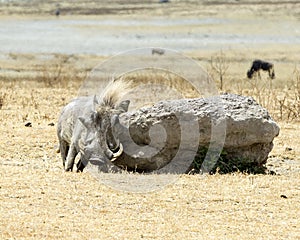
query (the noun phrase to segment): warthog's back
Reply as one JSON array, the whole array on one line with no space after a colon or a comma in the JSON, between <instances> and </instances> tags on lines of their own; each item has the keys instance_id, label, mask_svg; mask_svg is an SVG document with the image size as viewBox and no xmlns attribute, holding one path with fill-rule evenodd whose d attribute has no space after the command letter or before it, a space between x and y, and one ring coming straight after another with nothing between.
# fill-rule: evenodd
<instances>
[{"instance_id":1,"label":"warthog's back","mask_svg":"<svg viewBox=\"0 0 300 240\"><path fill-rule=\"evenodd\" d=\"M93 98L91 97L80 97L73 100L67 105L63 108L59 117L57 131L57 133L59 140L63 140L69 143L71 142L71 140L76 123L79 117L84 115L89 112L92 111L92 102Z\"/></svg>"}]
</instances>

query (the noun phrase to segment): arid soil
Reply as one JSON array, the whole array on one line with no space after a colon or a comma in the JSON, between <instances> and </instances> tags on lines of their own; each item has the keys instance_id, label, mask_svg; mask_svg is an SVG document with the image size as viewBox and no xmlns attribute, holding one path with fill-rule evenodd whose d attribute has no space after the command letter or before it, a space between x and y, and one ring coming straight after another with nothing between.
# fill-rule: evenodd
<instances>
[{"instance_id":1,"label":"arid soil","mask_svg":"<svg viewBox=\"0 0 300 240\"><path fill-rule=\"evenodd\" d=\"M299 67L299 45L291 43L261 44L256 48L231 48L223 49L225 63L230 66L224 75L222 91L238 93L252 96L268 109L281 128L280 134L274 141L274 148L270 154L267 164L269 174L250 175L241 173L206 175L179 175L176 181L155 191L139 193L118 190L96 178L86 171L82 173L64 172L60 156L56 151L58 144L56 133L57 118L62 107L75 97L88 72L107 57L90 54L69 55L58 53L31 53L7 52L3 44L0 48L0 113L2 137L0 143L0 239L208 239L300 239L299 203L300 195L300 135L299 112L300 75L296 72ZM188 16L195 19L199 16L220 16L229 21L233 18L237 18L261 22L260 29L265 18L269 24L265 34L270 35L276 30L275 24L283 18L292 34L300 34L295 29L299 24L299 1L244 1L204 1L199 5L199 1L172 1L168 4L163 5L153 1L143 4L138 1L130 1L129 5L121 1L112 1L104 6L91 1L77 1L73 4L60 3L61 11L66 13L65 18L73 19L126 18L146 18L146 12L149 16L168 17L174 19ZM52 17L58 1L38 1L24 7L23 3L1 1L0 10L2 19L31 19ZM276 79L271 83L265 73L261 73L261 79L247 80L245 74L252 60L257 57L272 60L275 65ZM216 81L217 86L220 86L220 76L210 61L220 56L220 48L184 52L204 67ZM239 34L248 30L237 26L229 25L228 31ZM218 26L205 24L200 31L215 32ZM152 181L152 177L139 178L146 182ZM128 174L129 178L138 176Z\"/></svg>"}]
</instances>

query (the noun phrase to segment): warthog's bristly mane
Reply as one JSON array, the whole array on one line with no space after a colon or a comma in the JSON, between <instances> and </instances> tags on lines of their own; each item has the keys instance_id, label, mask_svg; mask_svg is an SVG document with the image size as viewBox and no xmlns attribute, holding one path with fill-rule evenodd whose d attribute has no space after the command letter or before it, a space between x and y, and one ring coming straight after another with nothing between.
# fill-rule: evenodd
<instances>
[{"instance_id":1,"label":"warthog's bristly mane","mask_svg":"<svg viewBox=\"0 0 300 240\"><path fill-rule=\"evenodd\" d=\"M105 106L113 108L115 108L116 105L122 98L130 89L130 82L125 81L121 79L119 80L113 81L112 80L104 90L100 96L100 106Z\"/></svg>"}]
</instances>

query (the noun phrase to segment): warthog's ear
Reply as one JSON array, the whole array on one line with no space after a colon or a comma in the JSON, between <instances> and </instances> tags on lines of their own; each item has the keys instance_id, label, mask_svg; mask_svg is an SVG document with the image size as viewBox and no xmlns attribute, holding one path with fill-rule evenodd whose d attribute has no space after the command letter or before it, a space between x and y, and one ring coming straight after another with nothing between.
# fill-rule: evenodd
<instances>
[{"instance_id":1,"label":"warthog's ear","mask_svg":"<svg viewBox=\"0 0 300 240\"><path fill-rule=\"evenodd\" d=\"M119 113L123 113L128 111L129 106L130 102L130 100L126 100L122 101L119 105L118 103L118 106L116 106L116 110L120 111L119 112Z\"/></svg>"},{"instance_id":2,"label":"warthog's ear","mask_svg":"<svg viewBox=\"0 0 300 240\"><path fill-rule=\"evenodd\" d=\"M78 120L81 122L84 127L88 128L88 124L87 120L83 117L79 117Z\"/></svg>"}]
</instances>

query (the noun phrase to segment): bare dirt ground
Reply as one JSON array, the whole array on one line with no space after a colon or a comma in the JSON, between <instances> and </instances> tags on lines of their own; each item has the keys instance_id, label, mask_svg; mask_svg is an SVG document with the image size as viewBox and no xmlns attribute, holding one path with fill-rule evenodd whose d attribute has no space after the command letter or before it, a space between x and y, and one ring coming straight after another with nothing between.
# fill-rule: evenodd
<instances>
[{"instance_id":1,"label":"bare dirt ground","mask_svg":"<svg viewBox=\"0 0 300 240\"><path fill-rule=\"evenodd\" d=\"M224 50L226 61L230 66L224 77L224 86L222 90L249 95L261 101L281 127L280 135L274 140L274 147L267 164L268 169L276 175L248 175L243 173L206 175L180 175L177 181L157 191L146 193L135 193L116 190L102 183L87 172L79 173L64 173L60 156L56 152L57 145L56 128L57 118L62 107L74 98L87 72L107 57L81 54L76 55L19 53L1 54L6 50L1 48L0 68L0 113L2 137L0 141L0 239L191 239L300 239L300 203L300 135L298 91L300 81L294 73L299 65L299 45L291 43L279 43L246 49L232 48ZM265 34L272 34L278 21L283 19L294 34L299 22L299 1L260 1L204 1L199 5L199 1L173 1L169 4L163 5L150 1L143 4L138 1L130 1L129 5L121 1L112 1L104 6L92 1L77 1L73 4L60 3L61 11L68 13L66 18L74 19L125 18L129 19L150 16L169 17L173 19L189 16L195 18L199 16L221 16L226 19L238 18L249 21L259 19L262 24L258 28L262 28L264 18L269 24ZM3 1L0 5L1 18L45 18L45 14L52 14L58 1L32 1L32 5L14 2ZM269 80L262 74L262 82L250 82L245 79L245 72L249 67L251 60L257 57L275 60L276 78L269 89ZM220 49L210 49L185 53L209 70L219 86L219 76L211 67L210 58L217 55ZM247 31L240 24L227 28L228 32L239 33ZM216 31L217 25L205 24L199 31ZM30 122L32 127L24 127Z\"/></svg>"}]
</instances>

